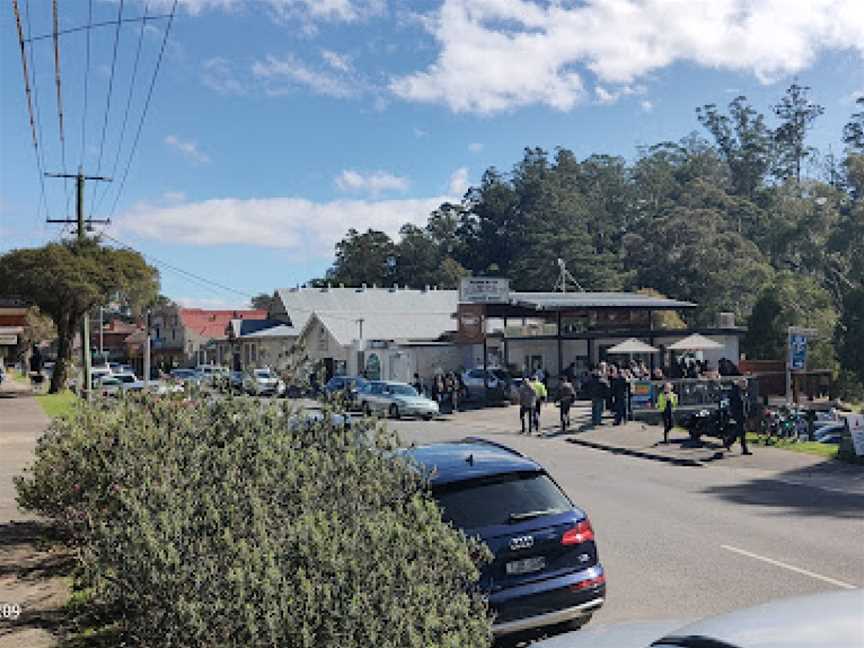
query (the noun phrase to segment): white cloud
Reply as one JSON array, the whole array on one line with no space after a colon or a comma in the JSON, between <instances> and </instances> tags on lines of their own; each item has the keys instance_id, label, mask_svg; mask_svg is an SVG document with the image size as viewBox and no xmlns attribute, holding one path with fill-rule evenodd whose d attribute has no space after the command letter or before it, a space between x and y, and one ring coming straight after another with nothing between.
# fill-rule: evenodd
<instances>
[{"instance_id":1,"label":"white cloud","mask_svg":"<svg viewBox=\"0 0 864 648\"><path fill-rule=\"evenodd\" d=\"M178 151L195 164L206 164L211 161L209 156L199 150L196 142L192 141L184 141L174 135L167 135L164 140L165 144Z\"/></svg>"},{"instance_id":2,"label":"white cloud","mask_svg":"<svg viewBox=\"0 0 864 648\"><path fill-rule=\"evenodd\" d=\"M120 237L128 234L173 244L200 246L223 245L246 245L285 249L299 259L316 258L324 260L331 259L335 243L343 238L349 226L361 230L371 227L381 230L396 238L400 227L407 222L424 226L430 213L444 202L455 200L454 196L444 195L426 198L372 201L362 200L341 200L319 203L292 197L257 199L224 198L167 206L141 203L114 220L114 229Z\"/></svg>"},{"instance_id":3,"label":"white cloud","mask_svg":"<svg viewBox=\"0 0 864 648\"><path fill-rule=\"evenodd\" d=\"M655 104L651 100L645 99L640 102L640 106L644 112L648 113L652 112L655 106Z\"/></svg>"},{"instance_id":4,"label":"white cloud","mask_svg":"<svg viewBox=\"0 0 864 648\"><path fill-rule=\"evenodd\" d=\"M384 193L393 191L404 192L408 190L411 182L406 178L383 171L376 171L364 173L353 170L344 170L334 181L336 185L341 191L350 192L364 192L374 197Z\"/></svg>"},{"instance_id":5,"label":"white cloud","mask_svg":"<svg viewBox=\"0 0 864 648\"><path fill-rule=\"evenodd\" d=\"M324 49L326 50L322 50L321 55L325 62L333 69L343 72L348 72L352 69L351 60L347 55L341 55L334 51Z\"/></svg>"},{"instance_id":6,"label":"white cloud","mask_svg":"<svg viewBox=\"0 0 864 648\"><path fill-rule=\"evenodd\" d=\"M292 86L302 86L317 94L337 98L348 98L356 96L362 92L363 88L360 83L348 75L340 74L334 74L325 70L317 70L310 67L291 54L281 58L269 54L264 61L256 61L252 67L253 76L267 84L266 91L269 95L277 96L286 94L291 91Z\"/></svg>"},{"instance_id":7,"label":"white cloud","mask_svg":"<svg viewBox=\"0 0 864 648\"><path fill-rule=\"evenodd\" d=\"M470 185L468 178L469 171L467 167L461 167L452 173L450 178L449 189L450 193L459 197L463 196L468 189Z\"/></svg>"},{"instance_id":8,"label":"white cloud","mask_svg":"<svg viewBox=\"0 0 864 648\"><path fill-rule=\"evenodd\" d=\"M474 142L468 145L469 152L474 153L481 153L484 147L482 143Z\"/></svg>"},{"instance_id":9,"label":"white cloud","mask_svg":"<svg viewBox=\"0 0 864 648\"><path fill-rule=\"evenodd\" d=\"M162 194L162 199L165 203L172 204L182 203L186 200L186 196L184 192L176 191L170 191Z\"/></svg>"},{"instance_id":10,"label":"white cloud","mask_svg":"<svg viewBox=\"0 0 864 648\"><path fill-rule=\"evenodd\" d=\"M539 103L560 110L569 110L586 97L583 81L585 67L598 79L601 90L594 92L601 101L611 99L616 91L607 86L630 86L634 81L677 62L753 74L764 83L807 69L821 51L855 49L864 57L864 3L860 0L588 0L579 3L541 0L444 0L442 7L428 17L428 27L441 48L437 59L427 69L391 80L390 90L405 100L445 104L456 112L492 113Z\"/></svg>"},{"instance_id":11,"label":"white cloud","mask_svg":"<svg viewBox=\"0 0 864 648\"><path fill-rule=\"evenodd\" d=\"M427 137L429 134L429 132L423 129L416 127L413 130L414 135L417 139L421 139Z\"/></svg>"},{"instance_id":12,"label":"white cloud","mask_svg":"<svg viewBox=\"0 0 864 648\"><path fill-rule=\"evenodd\" d=\"M262 6L270 12L273 17L284 20L297 18L306 20L310 19L329 21L352 22L383 14L387 6L385 0L179 0L179 5L192 16L207 11L235 12L244 9L254 11ZM151 0L150 6L165 10L170 9L174 0Z\"/></svg>"},{"instance_id":13,"label":"white cloud","mask_svg":"<svg viewBox=\"0 0 864 648\"><path fill-rule=\"evenodd\" d=\"M237 78L232 65L228 60L221 57L214 57L203 62L201 80L204 85L221 94L226 95L242 95L246 93L247 89L246 85Z\"/></svg>"}]
</instances>

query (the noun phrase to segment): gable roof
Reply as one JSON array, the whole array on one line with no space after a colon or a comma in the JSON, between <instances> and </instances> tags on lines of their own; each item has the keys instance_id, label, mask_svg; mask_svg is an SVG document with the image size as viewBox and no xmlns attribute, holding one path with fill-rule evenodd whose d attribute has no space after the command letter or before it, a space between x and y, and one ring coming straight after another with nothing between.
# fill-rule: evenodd
<instances>
[{"instance_id":1,"label":"gable roof","mask_svg":"<svg viewBox=\"0 0 864 648\"><path fill-rule=\"evenodd\" d=\"M178 311L180 319L184 327L206 338L221 339L226 337L226 328L232 319L264 320L267 316L266 310L256 309L222 310L213 310L182 308Z\"/></svg>"},{"instance_id":2,"label":"gable roof","mask_svg":"<svg viewBox=\"0 0 864 648\"><path fill-rule=\"evenodd\" d=\"M413 340L437 340L445 334L456 330L457 324L451 313L364 313L362 317L363 321L363 339L370 340L406 341ZM318 312L308 319L301 335L303 335L317 323L325 327L340 346L348 346L359 337L360 326L358 321L359 317L350 317L345 314L327 313Z\"/></svg>"},{"instance_id":3,"label":"gable roof","mask_svg":"<svg viewBox=\"0 0 864 648\"><path fill-rule=\"evenodd\" d=\"M275 311L282 310L296 330L302 331L313 313L340 315L349 321L358 319L371 320L379 316L412 314L416 315L445 316L449 318L456 312L459 299L458 290L424 290L373 288L293 288L276 290L277 304ZM445 330L453 328L451 320L451 326L442 329L435 337Z\"/></svg>"}]
</instances>

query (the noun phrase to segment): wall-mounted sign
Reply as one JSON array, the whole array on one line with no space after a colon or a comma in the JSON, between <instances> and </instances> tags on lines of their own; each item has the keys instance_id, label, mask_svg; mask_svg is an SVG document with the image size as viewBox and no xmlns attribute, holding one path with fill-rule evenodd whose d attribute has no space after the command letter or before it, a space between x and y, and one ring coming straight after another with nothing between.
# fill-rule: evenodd
<instances>
[{"instance_id":1,"label":"wall-mounted sign","mask_svg":"<svg viewBox=\"0 0 864 648\"><path fill-rule=\"evenodd\" d=\"M458 334L459 341L464 344L477 344L482 343L485 337L485 307L481 304L460 303L457 308Z\"/></svg>"},{"instance_id":2,"label":"wall-mounted sign","mask_svg":"<svg viewBox=\"0 0 864 648\"><path fill-rule=\"evenodd\" d=\"M17 335L11 334L0 334L0 345L17 345L18 340Z\"/></svg>"},{"instance_id":3,"label":"wall-mounted sign","mask_svg":"<svg viewBox=\"0 0 864 648\"><path fill-rule=\"evenodd\" d=\"M503 278L473 277L466 277L461 280L460 285L460 301L470 303L505 303L509 302L510 292L509 279Z\"/></svg>"}]
</instances>

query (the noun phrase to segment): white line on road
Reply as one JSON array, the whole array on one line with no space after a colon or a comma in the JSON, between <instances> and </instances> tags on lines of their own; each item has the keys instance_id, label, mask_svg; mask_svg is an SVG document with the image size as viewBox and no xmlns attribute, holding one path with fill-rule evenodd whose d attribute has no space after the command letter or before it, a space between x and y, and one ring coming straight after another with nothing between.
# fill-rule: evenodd
<instances>
[{"instance_id":1,"label":"white line on road","mask_svg":"<svg viewBox=\"0 0 864 648\"><path fill-rule=\"evenodd\" d=\"M721 545L721 548L758 560L819 580L844 589L856 589L858 588L854 585L799 568L780 561L763 556L738 548L727 545Z\"/></svg>"}]
</instances>

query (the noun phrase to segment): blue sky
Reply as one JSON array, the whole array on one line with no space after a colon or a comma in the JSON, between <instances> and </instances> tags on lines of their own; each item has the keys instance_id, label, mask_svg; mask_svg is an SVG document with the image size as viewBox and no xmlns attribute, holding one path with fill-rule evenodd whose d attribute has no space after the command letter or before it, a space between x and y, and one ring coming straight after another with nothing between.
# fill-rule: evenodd
<instances>
[{"instance_id":1,"label":"blue sky","mask_svg":"<svg viewBox=\"0 0 864 648\"><path fill-rule=\"evenodd\" d=\"M117 195L167 22L151 20L144 31L126 129L122 129L141 23L127 22L120 29L113 77L114 25L91 30L89 68L85 30L60 37L66 168L117 177L102 200L102 186L87 207L95 218L113 217L107 233L157 259L240 291L235 293L194 281L162 264L163 293L191 305L242 305L242 293L268 292L320 275L331 261L333 244L349 228L377 227L393 234L404 221L420 223L442 200L455 199L490 166L510 169L525 146L570 147L580 157L599 152L633 157L638 146L681 137L698 128L694 107L711 102L725 105L740 92L767 114L793 78L813 87L813 97L827 109L810 138L814 145L839 151L839 134L864 86L864 3L859 0L609 0L426 0L180 0L145 123L123 191ZM0 250L42 244L61 235L63 226L45 224L13 11L6 4L0 17L3 50L0 59ZM62 163L51 38L26 47L38 109L38 138L46 171L60 171ZM25 34L51 34L50 0L19 0ZM62 180L45 180L47 212L54 218L75 214ZM168 13L173 0L124 0L123 18ZM89 0L60 3L61 30L88 23ZM93 22L117 19L119 0L93 0ZM109 81L113 88L106 126Z\"/></svg>"}]
</instances>

